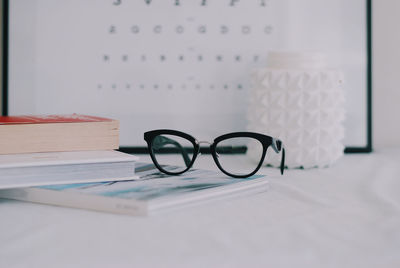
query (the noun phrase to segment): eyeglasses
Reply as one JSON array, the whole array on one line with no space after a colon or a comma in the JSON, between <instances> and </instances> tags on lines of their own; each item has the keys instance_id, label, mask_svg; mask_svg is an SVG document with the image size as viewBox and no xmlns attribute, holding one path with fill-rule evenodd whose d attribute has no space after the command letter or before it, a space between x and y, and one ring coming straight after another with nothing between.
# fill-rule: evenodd
<instances>
[{"instance_id":1,"label":"eyeglasses","mask_svg":"<svg viewBox=\"0 0 400 268\"><path fill-rule=\"evenodd\" d=\"M272 148L275 153L282 152L280 168L280 171L283 176L285 161L285 150L281 140L262 134L250 132L236 132L223 135L215 138L213 143L203 141L199 141L190 135L176 130L161 129L145 132L144 139L147 143L151 158L155 165L160 171L169 175L176 175L184 173L191 168L196 158L200 152L200 144L205 144L209 145L210 151L216 164L221 171L227 175L236 178L245 178L254 175L261 167L266 155L268 148ZM244 153L246 152L247 148L251 149L254 160L252 165L248 163L242 166L232 164L229 160L229 155L240 153L236 156L246 157ZM177 164L170 165L171 157L166 156L169 154L177 154L180 156L173 161L181 161ZM247 159L243 161L249 162Z\"/></svg>"}]
</instances>

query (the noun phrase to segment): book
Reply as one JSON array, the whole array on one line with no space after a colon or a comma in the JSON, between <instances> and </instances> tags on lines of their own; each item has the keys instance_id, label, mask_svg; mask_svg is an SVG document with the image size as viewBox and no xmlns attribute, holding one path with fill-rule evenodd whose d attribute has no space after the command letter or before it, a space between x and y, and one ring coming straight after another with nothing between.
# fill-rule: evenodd
<instances>
[{"instance_id":1,"label":"book","mask_svg":"<svg viewBox=\"0 0 400 268\"><path fill-rule=\"evenodd\" d=\"M129 180L135 177L135 164L139 157L116 151L76 151L74 152L54 152L40 153L0 155L0 189L31 186L73 183L94 182L116 180Z\"/></svg>"},{"instance_id":2,"label":"book","mask_svg":"<svg viewBox=\"0 0 400 268\"><path fill-rule=\"evenodd\" d=\"M118 149L119 145L119 121L106 118L76 114L69 115L54 115L32 116L0 116L0 154L28 153L39 152L70 151L99 150L109 150Z\"/></svg>"},{"instance_id":3,"label":"book","mask_svg":"<svg viewBox=\"0 0 400 268\"><path fill-rule=\"evenodd\" d=\"M219 172L197 169L192 169L179 176L171 176L160 172L153 164L137 163L136 170L137 180L79 184L71 184L13 189L7 190L0 190L0 197L38 203L108 212L120 214L137 215L150 215L213 200L237 197L262 192L268 190L268 182L264 175L256 175L249 178L241 179L229 177Z\"/></svg>"}]
</instances>

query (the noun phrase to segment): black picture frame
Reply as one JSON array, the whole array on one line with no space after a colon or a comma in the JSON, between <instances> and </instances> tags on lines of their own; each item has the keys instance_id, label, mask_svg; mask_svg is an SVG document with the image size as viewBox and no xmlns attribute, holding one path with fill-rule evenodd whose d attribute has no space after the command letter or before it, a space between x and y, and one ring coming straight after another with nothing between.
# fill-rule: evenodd
<instances>
[{"instance_id":1,"label":"black picture frame","mask_svg":"<svg viewBox=\"0 0 400 268\"><path fill-rule=\"evenodd\" d=\"M366 35L366 80L366 105L367 109L366 114L366 145L358 147L345 147L345 153L367 153L372 152L373 148L372 147L372 0L366 0L366 29L365 27ZM9 67L8 69L9 59L8 55L9 53L9 0L3 0L2 5L2 20L3 24L2 31L2 115L7 116L9 113L9 107L8 102L9 94L8 83ZM147 148L143 147L121 147L120 151L131 153L147 153Z\"/></svg>"}]
</instances>

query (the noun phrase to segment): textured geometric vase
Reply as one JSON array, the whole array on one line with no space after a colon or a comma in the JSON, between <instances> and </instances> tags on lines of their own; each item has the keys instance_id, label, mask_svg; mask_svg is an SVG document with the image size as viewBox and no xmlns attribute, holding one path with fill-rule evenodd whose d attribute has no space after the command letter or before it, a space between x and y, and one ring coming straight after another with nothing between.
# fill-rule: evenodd
<instances>
[{"instance_id":1,"label":"textured geometric vase","mask_svg":"<svg viewBox=\"0 0 400 268\"><path fill-rule=\"evenodd\" d=\"M301 167L305 168L329 166L343 155L344 146L341 141L344 136L344 128L342 124L345 117L344 104L344 94L341 85L343 80L342 73L336 70L330 70L323 67L322 57L318 54L282 53L269 53L270 63L267 68L256 70L252 78L253 86L250 96L250 101L248 113L248 129L254 131L280 138L284 143L286 150L286 166L293 168ZM274 166L279 166L280 158L269 152L265 162ZM250 145L247 153L252 157L256 156Z\"/></svg>"}]
</instances>

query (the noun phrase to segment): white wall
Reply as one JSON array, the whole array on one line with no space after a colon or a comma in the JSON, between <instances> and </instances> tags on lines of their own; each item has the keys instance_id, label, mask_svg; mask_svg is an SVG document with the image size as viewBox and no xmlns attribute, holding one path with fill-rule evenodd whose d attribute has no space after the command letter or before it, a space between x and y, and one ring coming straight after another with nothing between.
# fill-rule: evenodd
<instances>
[{"instance_id":1,"label":"white wall","mask_svg":"<svg viewBox=\"0 0 400 268\"><path fill-rule=\"evenodd\" d=\"M391 146L400 146L400 28L400 0L373 0L373 97L373 134L374 148L378 149Z\"/></svg>"},{"instance_id":2,"label":"white wall","mask_svg":"<svg viewBox=\"0 0 400 268\"><path fill-rule=\"evenodd\" d=\"M373 0L373 82L373 145L375 149L378 149L391 146L400 146L400 28L400 0Z\"/></svg>"},{"instance_id":3,"label":"white wall","mask_svg":"<svg viewBox=\"0 0 400 268\"><path fill-rule=\"evenodd\" d=\"M3 15L2 17L3 11L3 1L0 1L0 35L2 41L3 40L2 33L3 35L3 25L2 20L3 22ZM0 114L1 116L2 106L2 76L3 72L2 71L2 67L0 69ZM0 61L1 67L2 65L2 52L1 52L0 53ZM0 42L0 52L3 48L2 46L2 42L1 40Z\"/></svg>"}]
</instances>

